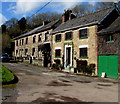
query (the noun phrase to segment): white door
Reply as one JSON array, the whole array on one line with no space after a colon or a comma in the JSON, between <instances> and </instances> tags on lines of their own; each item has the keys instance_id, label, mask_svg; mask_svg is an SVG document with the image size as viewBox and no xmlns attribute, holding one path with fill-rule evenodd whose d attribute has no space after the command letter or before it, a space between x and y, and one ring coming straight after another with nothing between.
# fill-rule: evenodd
<instances>
[{"instance_id":1,"label":"white door","mask_svg":"<svg viewBox=\"0 0 120 104\"><path fill-rule=\"evenodd\" d=\"M72 66L72 45L65 45L65 50L64 57L65 55L64 60L64 66L66 70L67 66Z\"/></svg>"}]
</instances>

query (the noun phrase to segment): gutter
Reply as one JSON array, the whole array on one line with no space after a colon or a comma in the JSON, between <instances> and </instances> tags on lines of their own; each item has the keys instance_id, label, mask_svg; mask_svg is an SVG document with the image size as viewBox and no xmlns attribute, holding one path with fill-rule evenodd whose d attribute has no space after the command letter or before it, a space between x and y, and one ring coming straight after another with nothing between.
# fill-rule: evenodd
<instances>
[{"instance_id":1,"label":"gutter","mask_svg":"<svg viewBox=\"0 0 120 104\"><path fill-rule=\"evenodd\" d=\"M98 21L97 21L83 25L76 26L71 28L64 29L59 31L55 31L54 33L54 31L50 34L54 34L60 32L66 31L74 29L83 27L87 26L94 25L98 24Z\"/></svg>"}]
</instances>

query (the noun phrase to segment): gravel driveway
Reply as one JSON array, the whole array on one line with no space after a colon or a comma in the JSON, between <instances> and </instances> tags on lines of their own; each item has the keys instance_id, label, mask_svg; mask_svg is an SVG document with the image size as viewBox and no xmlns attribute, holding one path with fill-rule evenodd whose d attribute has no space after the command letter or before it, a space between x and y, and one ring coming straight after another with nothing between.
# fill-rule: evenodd
<instances>
[{"instance_id":1,"label":"gravel driveway","mask_svg":"<svg viewBox=\"0 0 120 104\"><path fill-rule=\"evenodd\" d=\"M106 79L89 77L72 74L67 73L59 72L54 71L47 68L30 65L22 63L3 63L3 65L9 68L14 73L18 76L19 80L18 84L13 88L3 88L2 91L2 101L5 102L118 102L118 85L117 80L111 79Z\"/></svg>"}]
</instances>

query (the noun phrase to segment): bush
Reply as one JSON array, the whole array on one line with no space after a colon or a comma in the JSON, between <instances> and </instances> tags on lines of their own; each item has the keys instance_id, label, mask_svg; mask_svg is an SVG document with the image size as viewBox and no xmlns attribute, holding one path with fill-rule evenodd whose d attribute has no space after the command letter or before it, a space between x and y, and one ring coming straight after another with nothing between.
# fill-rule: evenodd
<instances>
[{"instance_id":1,"label":"bush","mask_svg":"<svg viewBox=\"0 0 120 104\"><path fill-rule=\"evenodd\" d=\"M81 61L81 62L79 62L79 64L77 65L77 70L78 70L78 72L83 72L83 73L86 73L92 75L92 73L95 73L95 64L89 64L88 66L86 62L83 61L83 62ZM81 64L82 63L82 64Z\"/></svg>"},{"instance_id":2,"label":"bush","mask_svg":"<svg viewBox=\"0 0 120 104\"><path fill-rule=\"evenodd\" d=\"M52 64L52 69L62 70L60 69L62 69L62 65L60 64Z\"/></svg>"},{"instance_id":3,"label":"bush","mask_svg":"<svg viewBox=\"0 0 120 104\"><path fill-rule=\"evenodd\" d=\"M87 61L79 60L77 60L77 68L78 72L81 72L86 73L86 71Z\"/></svg>"},{"instance_id":4,"label":"bush","mask_svg":"<svg viewBox=\"0 0 120 104\"><path fill-rule=\"evenodd\" d=\"M86 68L86 73L90 74L91 76L93 72L94 74L95 72L95 64L89 64Z\"/></svg>"}]
</instances>

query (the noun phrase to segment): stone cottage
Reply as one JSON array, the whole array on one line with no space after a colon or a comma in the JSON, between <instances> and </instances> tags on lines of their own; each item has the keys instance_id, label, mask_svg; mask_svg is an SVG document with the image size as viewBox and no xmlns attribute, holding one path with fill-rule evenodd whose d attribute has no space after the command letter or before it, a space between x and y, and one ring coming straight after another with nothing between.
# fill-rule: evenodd
<instances>
[{"instance_id":1,"label":"stone cottage","mask_svg":"<svg viewBox=\"0 0 120 104\"><path fill-rule=\"evenodd\" d=\"M97 33L98 35L98 75L101 76L102 76L103 71L106 75L106 77L117 78L118 78L118 73L120 73L120 15L118 18L107 27L101 30Z\"/></svg>"},{"instance_id":2,"label":"stone cottage","mask_svg":"<svg viewBox=\"0 0 120 104\"><path fill-rule=\"evenodd\" d=\"M60 24L60 20L55 20L57 21L53 21L47 24L44 23L43 25L32 30L15 38L15 56L17 59L21 58L25 60L29 60L30 57L32 57L33 61L33 63L39 64L39 65L47 67L51 62L51 35L50 35L53 30L54 29Z\"/></svg>"},{"instance_id":3,"label":"stone cottage","mask_svg":"<svg viewBox=\"0 0 120 104\"><path fill-rule=\"evenodd\" d=\"M99 56L98 49L98 35L97 33L103 29L109 26L112 22L116 20L116 19L119 15L119 13L116 7L112 7L100 11L82 16L78 18L75 18L67 17L67 21L66 18L66 13L63 14L62 19L62 24L52 31L52 63L58 63L64 66L64 70L66 70L70 69L70 67L76 68L80 65L79 64L87 65L94 64L95 66L95 73L97 76L98 72L98 54ZM70 16L72 15L67 15Z\"/></svg>"}]
</instances>

